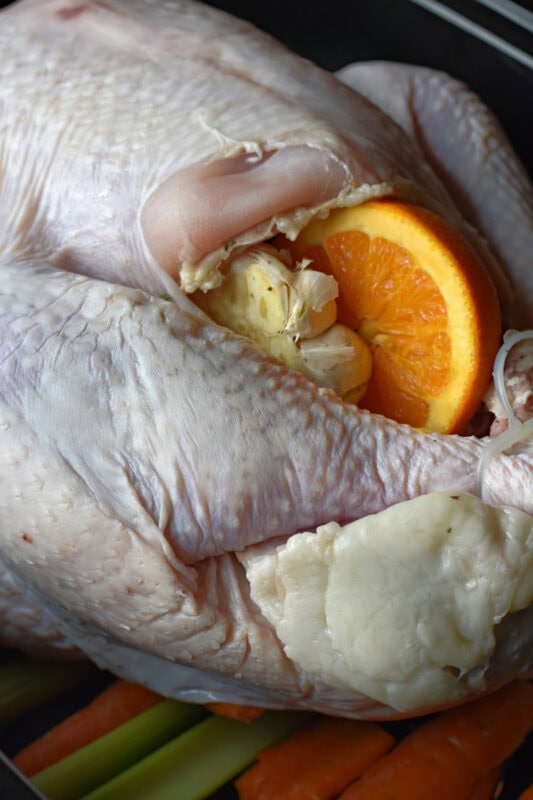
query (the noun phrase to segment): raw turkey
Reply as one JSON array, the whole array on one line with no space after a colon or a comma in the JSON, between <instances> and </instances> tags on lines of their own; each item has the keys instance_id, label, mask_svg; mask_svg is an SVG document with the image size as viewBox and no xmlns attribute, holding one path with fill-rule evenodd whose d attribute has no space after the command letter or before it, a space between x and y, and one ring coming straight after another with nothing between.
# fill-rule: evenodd
<instances>
[{"instance_id":1,"label":"raw turkey","mask_svg":"<svg viewBox=\"0 0 533 800\"><path fill-rule=\"evenodd\" d=\"M525 330L533 318L531 186L498 125L477 99L445 76L405 69L389 82L386 65L358 65L337 78L305 62L250 26L201 4L144 0L23 0L0 13L0 608L0 635L9 646L87 656L103 667L171 696L198 702L220 700L283 708L308 708L348 716L384 717L441 707L530 672L533 661L530 611L533 595L533 455L521 440L483 460L487 439L424 433L345 404L207 318L187 295L219 285L227 255L281 233L293 238L315 215L391 194L427 206L460 230L485 263L499 293L505 326ZM462 124L450 123L450 103Z\"/></svg>"}]
</instances>

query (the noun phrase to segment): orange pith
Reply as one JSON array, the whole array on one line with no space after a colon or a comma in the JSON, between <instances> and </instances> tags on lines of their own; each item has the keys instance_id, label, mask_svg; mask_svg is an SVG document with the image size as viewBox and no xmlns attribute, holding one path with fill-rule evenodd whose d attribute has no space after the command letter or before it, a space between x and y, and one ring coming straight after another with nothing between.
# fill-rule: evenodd
<instances>
[{"instance_id":1,"label":"orange pith","mask_svg":"<svg viewBox=\"0 0 533 800\"><path fill-rule=\"evenodd\" d=\"M317 220L305 229L291 248L295 258L312 258L315 267L332 273L339 283L338 320L357 331L370 345L373 356L373 373L368 389L359 405L372 411L419 428L446 433L460 431L476 410L488 384L501 333L497 296L483 266L461 236L433 213L411 204L393 200L381 200L334 212L325 220Z\"/></svg>"}]
</instances>

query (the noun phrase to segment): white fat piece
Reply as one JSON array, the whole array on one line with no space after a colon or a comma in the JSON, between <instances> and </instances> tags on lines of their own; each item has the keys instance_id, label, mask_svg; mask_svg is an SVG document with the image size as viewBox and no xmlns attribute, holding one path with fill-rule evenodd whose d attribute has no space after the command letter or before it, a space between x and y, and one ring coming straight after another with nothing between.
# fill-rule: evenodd
<instances>
[{"instance_id":1,"label":"white fat piece","mask_svg":"<svg viewBox=\"0 0 533 800\"><path fill-rule=\"evenodd\" d=\"M509 507L492 508L470 494L432 493L409 500L344 526L329 522L314 533L299 533L280 546L270 544L249 548L240 554L251 588L251 595L282 641L287 656L337 689L358 691L404 712L465 698L469 692L485 688L484 676L495 648L495 627L507 614L526 608L533 600L533 520L529 515Z\"/></svg>"}]
</instances>

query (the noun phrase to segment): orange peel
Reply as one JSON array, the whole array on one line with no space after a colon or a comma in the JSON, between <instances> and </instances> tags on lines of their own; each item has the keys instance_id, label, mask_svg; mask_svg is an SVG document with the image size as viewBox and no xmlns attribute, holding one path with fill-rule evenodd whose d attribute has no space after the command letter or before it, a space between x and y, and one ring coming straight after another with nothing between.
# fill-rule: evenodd
<instances>
[{"instance_id":1,"label":"orange peel","mask_svg":"<svg viewBox=\"0 0 533 800\"><path fill-rule=\"evenodd\" d=\"M410 203L387 199L368 202L359 206L335 211L326 219L313 221L289 247L295 259L311 258L314 268L332 273L340 285L339 321L355 330L370 346L373 358L373 372L368 388L359 405L372 411L425 430L447 433L460 432L478 408L491 376L492 366L502 337L498 297L484 266L462 236L433 212Z\"/></svg>"}]
</instances>

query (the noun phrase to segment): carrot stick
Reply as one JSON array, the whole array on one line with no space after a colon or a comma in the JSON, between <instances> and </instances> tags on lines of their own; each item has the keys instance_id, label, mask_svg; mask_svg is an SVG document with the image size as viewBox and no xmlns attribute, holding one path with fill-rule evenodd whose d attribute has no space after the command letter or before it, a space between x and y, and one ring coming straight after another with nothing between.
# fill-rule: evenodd
<instances>
[{"instance_id":1,"label":"carrot stick","mask_svg":"<svg viewBox=\"0 0 533 800\"><path fill-rule=\"evenodd\" d=\"M445 712L416 730L402 741L393 752L386 756L341 795L341 800L425 800L430 797L434 800L469 800L478 782L510 756L533 727L533 685L526 682L515 682L494 693L461 707Z\"/></svg>"},{"instance_id":2,"label":"carrot stick","mask_svg":"<svg viewBox=\"0 0 533 800\"><path fill-rule=\"evenodd\" d=\"M339 792L386 752L394 743L394 738L377 724L343 719L321 718L315 720L283 741L259 752L257 762L235 782L241 800L327 800L338 796Z\"/></svg>"},{"instance_id":3,"label":"carrot stick","mask_svg":"<svg viewBox=\"0 0 533 800\"><path fill-rule=\"evenodd\" d=\"M161 696L143 687L121 680L116 680L89 704L64 720L19 752L13 760L16 766L29 777L62 759L133 718L162 700Z\"/></svg>"},{"instance_id":4,"label":"carrot stick","mask_svg":"<svg viewBox=\"0 0 533 800\"><path fill-rule=\"evenodd\" d=\"M533 800L533 784L525 790L520 796L519 800Z\"/></svg>"},{"instance_id":5,"label":"carrot stick","mask_svg":"<svg viewBox=\"0 0 533 800\"><path fill-rule=\"evenodd\" d=\"M495 791L500 779L501 770L499 766L498 766L481 779L476 785L469 799L470 800L492 800L494 797Z\"/></svg>"},{"instance_id":6,"label":"carrot stick","mask_svg":"<svg viewBox=\"0 0 533 800\"><path fill-rule=\"evenodd\" d=\"M205 704L205 708L209 711L217 715L244 722L250 722L256 719L264 713L264 709L258 707L243 705L239 705L231 703L214 702Z\"/></svg>"}]
</instances>

